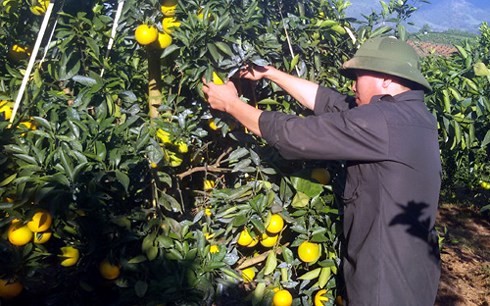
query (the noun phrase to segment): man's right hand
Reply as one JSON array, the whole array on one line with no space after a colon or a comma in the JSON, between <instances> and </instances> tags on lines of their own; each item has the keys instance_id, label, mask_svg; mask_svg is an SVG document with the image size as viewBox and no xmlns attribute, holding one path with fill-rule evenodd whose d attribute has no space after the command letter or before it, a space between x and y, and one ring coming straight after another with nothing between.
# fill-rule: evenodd
<instances>
[{"instance_id":1,"label":"man's right hand","mask_svg":"<svg viewBox=\"0 0 490 306\"><path fill-rule=\"evenodd\" d=\"M243 78L254 81L257 81L263 78L266 78L266 74L269 70L272 67L268 66L249 66L249 65L239 70L238 75L238 77Z\"/></svg>"}]
</instances>

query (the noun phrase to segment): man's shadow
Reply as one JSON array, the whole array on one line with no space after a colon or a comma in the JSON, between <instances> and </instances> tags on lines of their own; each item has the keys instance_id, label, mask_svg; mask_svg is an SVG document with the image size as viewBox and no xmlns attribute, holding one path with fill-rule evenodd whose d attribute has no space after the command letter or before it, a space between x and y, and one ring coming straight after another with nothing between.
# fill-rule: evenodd
<instances>
[{"instance_id":1,"label":"man's shadow","mask_svg":"<svg viewBox=\"0 0 490 306\"><path fill-rule=\"evenodd\" d=\"M432 220L423 211L429 207L429 205L425 203L419 203L411 201L406 206L399 204L398 205L404 212L395 216L391 221L389 225L391 226L398 225L408 225L406 232L411 235L420 239L429 244L430 248L430 255L434 257L438 262L440 257L437 231L431 225Z\"/></svg>"}]
</instances>

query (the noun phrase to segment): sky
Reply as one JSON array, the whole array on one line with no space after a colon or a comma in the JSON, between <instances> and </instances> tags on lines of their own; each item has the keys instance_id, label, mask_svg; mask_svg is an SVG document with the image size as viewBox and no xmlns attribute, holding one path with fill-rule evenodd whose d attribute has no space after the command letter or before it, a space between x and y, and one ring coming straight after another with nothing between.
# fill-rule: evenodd
<instances>
[{"instance_id":1,"label":"sky","mask_svg":"<svg viewBox=\"0 0 490 306\"><path fill-rule=\"evenodd\" d=\"M425 3L415 0L411 0L410 4L419 8L409 20L415 24L415 28L409 28L408 31L416 31L426 24L434 31L444 31L450 29L454 29L476 33L478 33L478 29L481 22L485 21L490 24L490 0L427 0L431 3ZM353 17L363 20L361 14L368 15L373 11L380 12L379 0L349 0L351 5L347 10L348 17ZM385 3L389 3L389 0L384 0Z\"/></svg>"}]
</instances>

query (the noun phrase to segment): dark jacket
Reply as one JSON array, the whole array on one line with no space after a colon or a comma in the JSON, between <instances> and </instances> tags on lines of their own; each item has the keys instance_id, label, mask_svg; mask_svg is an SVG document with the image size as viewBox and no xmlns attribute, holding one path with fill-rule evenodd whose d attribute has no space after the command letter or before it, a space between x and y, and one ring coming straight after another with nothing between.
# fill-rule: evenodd
<instances>
[{"instance_id":1,"label":"dark jacket","mask_svg":"<svg viewBox=\"0 0 490 306\"><path fill-rule=\"evenodd\" d=\"M315 115L304 118L273 112L264 112L259 119L260 131L268 143L276 147L286 159L347 160L347 175L344 193L344 233L347 243L346 254L342 261L349 305L406 305L421 306L434 304L440 275L440 263L436 233L433 229L437 211L441 178L441 167L436 122L425 106L422 91L410 91L394 96L375 96L370 104L349 108L348 98L331 89L320 87L316 98Z\"/></svg>"}]
</instances>

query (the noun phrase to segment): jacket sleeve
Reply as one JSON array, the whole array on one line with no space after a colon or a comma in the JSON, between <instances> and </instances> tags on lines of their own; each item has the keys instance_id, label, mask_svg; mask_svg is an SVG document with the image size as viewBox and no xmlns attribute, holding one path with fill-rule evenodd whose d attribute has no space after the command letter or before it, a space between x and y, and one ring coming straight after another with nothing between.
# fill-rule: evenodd
<instances>
[{"instance_id":1,"label":"jacket sleeve","mask_svg":"<svg viewBox=\"0 0 490 306\"><path fill-rule=\"evenodd\" d=\"M344 95L332 89L320 86L316 95L315 102L314 113L317 115L328 112L335 112L344 111L351 108L355 107L355 99L352 97Z\"/></svg>"},{"instance_id":2,"label":"jacket sleeve","mask_svg":"<svg viewBox=\"0 0 490 306\"><path fill-rule=\"evenodd\" d=\"M347 160L368 161L385 160L388 155L389 134L386 121L380 109L375 105L370 104L354 108L347 111L320 114L303 118L278 112L263 112L259 119L259 125L263 138L267 140L269 144L277 148L282 156L287 159L311 159L334 160Z\"/></svg>"}]
</instances>

